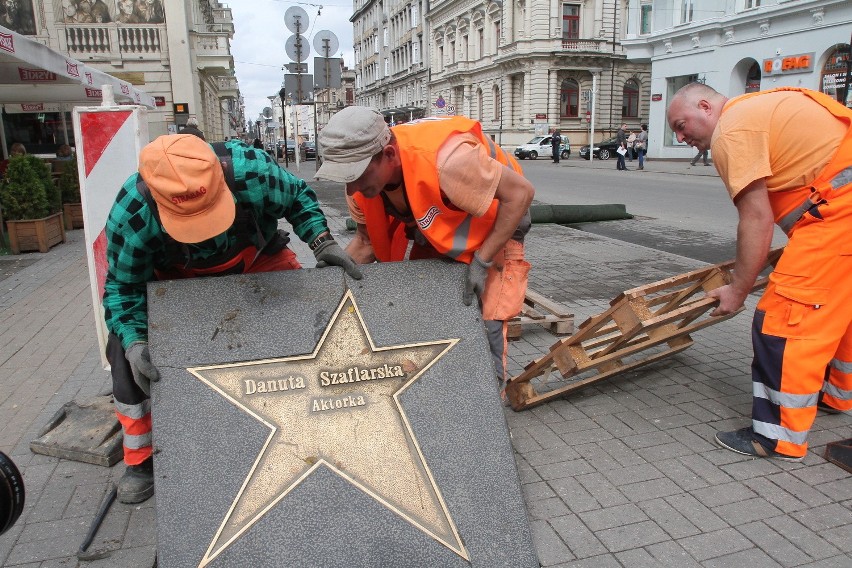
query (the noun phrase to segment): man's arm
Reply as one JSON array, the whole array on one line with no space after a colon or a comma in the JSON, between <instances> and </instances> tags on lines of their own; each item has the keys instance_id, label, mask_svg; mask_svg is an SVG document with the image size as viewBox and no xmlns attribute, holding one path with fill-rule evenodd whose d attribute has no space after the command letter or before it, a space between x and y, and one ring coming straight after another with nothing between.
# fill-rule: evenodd
<instances>
[{"instance_id":1,"label":"man's arm","mask_svg":"<svg viewBox=\"0 0 852 568\"><path fill-rule=\"evenodd\" d=\"M356 231L354 236L346 247L345 250L357 264L366 264L375 262L376 258L374 252L365 224L358 223L356 226Z\"/></svg>"},{"instance_id":2,"label":"man's arm","mask_svg":"<svg viewBox=\"0 0 852 568\"><path fill-rule=\"evenodd\" d=\"M512 236L517 228L521 220L528 210L534 196L534 188L528 180L509 167L505 167L496 189L494 197L498 200L498 210L494 225L491 231L485 239L476 254L483 262L489 263Z\"/></svg>"},{"instance_id":3,"label":"man's arm","mask_svg":"<svg viewBox=\"0 0 852 568\"><path fill-rule=\"evenodd\" d=\"M710 291L707 296L719 299L719 306L709 315L716 316L730 314L741 307L765 264L773 236L774 222L765 181L761 178L748 185L736 195L734 203L737 208L739 217L737 232L737 241L736 256L732 283Z\"/></svg>"}]
</instances>

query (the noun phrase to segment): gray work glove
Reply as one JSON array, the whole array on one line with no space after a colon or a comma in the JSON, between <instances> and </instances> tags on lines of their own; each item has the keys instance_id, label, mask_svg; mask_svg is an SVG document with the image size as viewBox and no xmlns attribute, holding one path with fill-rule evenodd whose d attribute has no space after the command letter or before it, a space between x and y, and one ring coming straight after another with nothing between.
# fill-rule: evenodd
<instances>
[{"instance_id":1,"label":"gray work glove","mask_svg":"<svg viewBox=\"0 0 852 568\"><path fill-rule=\"evenodd\" d=\"M353 259L333 240L327 240L319 245L313 252L317 260L317 268L323 268L332 265L342 267L348 275L357 280L362 279L362 274Z\"/></svg>"},{"instance_id":2,"label":"gray work glove","mask_svg":"<svg viewBox=\"0 0 852 568\"><path fill-rule=\"evenodd\" d=\"M464 289L463 300L464 304L468 306L472 303L475 296L480 297L484 289L488 269L492 266L493 262L483 262L476 253L473 258L468 266L466 274L465 291Z\"/></svg>"},{"instance_id":3,"label":"gray work glove","mask_svg":"<svg viewBox=\"0 0 852 568\"><path fill-rule=\"evenodd\" d=\"M153 365L151 361L147 342L133 342L125 352L125 356L131 367L134 381L145 394L150 396L150 381L158 382L160 378L158 369Z\"/></svg>"}]
</instances>

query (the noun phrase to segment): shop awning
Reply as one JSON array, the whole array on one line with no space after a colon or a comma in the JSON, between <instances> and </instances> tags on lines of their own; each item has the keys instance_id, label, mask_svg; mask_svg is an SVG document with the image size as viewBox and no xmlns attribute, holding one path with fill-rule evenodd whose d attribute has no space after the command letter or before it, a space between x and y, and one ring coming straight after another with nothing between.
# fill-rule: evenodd
<instances>
[{"instance_id":1,"label":"shop awning","mask_svg":"<svg viewBox=\"0 0 852 568\"><path fill-rule=\"evenodd\" d=\"M101 104L101 85L112 85L116 102L138 104L154 108L154 98L130 84L53 50L37 41L0 26L0 102L7 112L44 112L48 110L70 111L75 106Z\"/></svg>"}]
</instances>

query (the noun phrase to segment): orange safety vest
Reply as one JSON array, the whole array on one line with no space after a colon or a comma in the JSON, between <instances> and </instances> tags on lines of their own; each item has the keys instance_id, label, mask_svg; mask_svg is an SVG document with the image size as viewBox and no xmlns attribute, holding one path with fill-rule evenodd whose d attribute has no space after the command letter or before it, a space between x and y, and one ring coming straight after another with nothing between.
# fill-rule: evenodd
<instances>
[{"instance_id":1,"label":"orange safety vest","mask_svg":"<svg viewBox=\"0 0 852 568\"><path fill-rule=\"evenodd\" d=\"M439 253L468 264L494 226L499 203L495 198L484 215L476 217L447 203L440 190L437 157L438 150L451 135L458 133L471 133L488 147L492 158L520 173L521 169L517 162L484 134L478 122L464 117L433 117L399 125L392 128L399 147L403 174L403 188L406 200L420 232ZM404 223L387 213L381 196L366 199L359 191L353 198L365 216L367 230L376 259L383 262L403 260L408 246Z\"/></svg>"},{"instance_id":2,"label":"orange safety vest","mask_svg":"<svg viewBox=\"0 0 852 568\"><path fill-rule=\"evenodd\" d=\"M835 154L810 185L795 189L773 192L769 192L769 198L775 221L788 235L796 221L813 206L830 197L831 191L852 183L852 111L824 93L796 87L782 87L776 89L751 93L737 97L729 102L728 107L748 98L778 91L793 91L803 93L822 106L834 116L846 124L847 131Z\"/></svg>"}]
</instances>

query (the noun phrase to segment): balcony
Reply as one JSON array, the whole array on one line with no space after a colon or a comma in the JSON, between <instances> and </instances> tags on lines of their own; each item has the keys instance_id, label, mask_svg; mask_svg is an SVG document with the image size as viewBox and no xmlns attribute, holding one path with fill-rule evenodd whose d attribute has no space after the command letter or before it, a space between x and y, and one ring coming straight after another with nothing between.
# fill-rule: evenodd
<instances>
[{"instance_id":1,"label":"balcony","mask_svg":"<svg viewBox=\"0 0 852 568\"><path fill-rule=\"evenodd\" d=\"M218 95L220 99L234 99L238 97L239 91L238 83L236 77L232 76L218 76L216 80L218 88Z\"/></svg>"},{"instance_id":2,"label":"balcony","mask_svg":"<svg viewBox=\"0 0 852 568\"><path fill-rule=\"evenodd\" d=\"M598 53L603 51L607 44L607 40L583 39L562 39L561 41L562 51L575 53L582 52L593 52Z\"/></svg>"},{"instance_id":3,"label":"balcony","mask_svg":"<svg viewBox=\"0 0 852 568\"><path fill-rule=\"evenodd\" d=\"M102 24L59 24L60 39L64 41L64 48L70 56L83 61L109 61L115 65L120 65L125 61L133 61L168 60L168 51L164 24L125 24L106 23Z\"/></svg>"},{"instance_id":4,"label":"balcony","mask_svg":"<svg viewBox=\"0 0 852 568\"><path fill-rule=\"evenodd\" d=\"M198 68L203 71L212 75L232 75L234 66L233 58L230 52L228 37L223 34L204 34L196 33L194 39L194 49L197 61Z\"/></svg>"}]
</instances>

